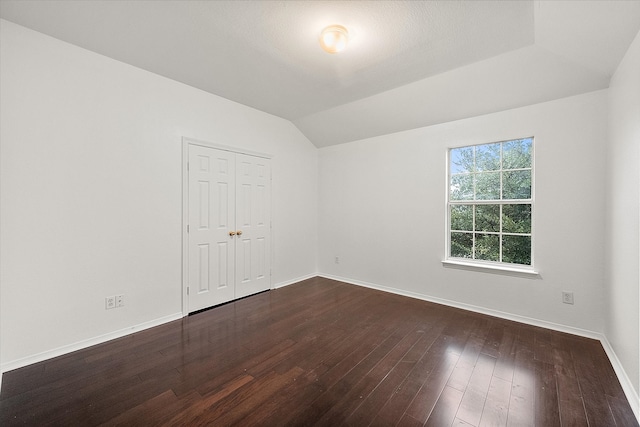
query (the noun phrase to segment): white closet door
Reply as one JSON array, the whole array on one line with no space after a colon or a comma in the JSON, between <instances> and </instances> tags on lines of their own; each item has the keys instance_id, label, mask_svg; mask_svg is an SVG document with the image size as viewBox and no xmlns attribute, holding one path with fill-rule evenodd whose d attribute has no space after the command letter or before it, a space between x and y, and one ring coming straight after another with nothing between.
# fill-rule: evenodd
<instances>
[{"instance_id":1,"label":"white closet door","mask_svg":"<svg viewBox=\"0 0 640 427\"><path fill-rule=\"evenodd\" d=\"M271 206L270 200L271 188L271 172L269 159L239 154L236 157L236 226L237 230L236 253L236 299L270 289L270 256Z\"/></svg>"},{"instance_id":2,"label":"white closet door","mask_svg":"<svg viewBox=\"0 0 640 427\"><path fill-rule=\"evenodd\" d=\"M235 235L229 233L235 232L235 154L197 145L189 145L189 231L188 236L189 242L188 305L191 312L232 300L235 296Z\"/></svg>"},{"instance_id":3,"label":"white closet door","mask_svg":"<svg viewBox=\"0 0 640 427\"><path fill-rule=\"evenodd\" d=\"M188 311L192 312L270 289L271 283L271 172L269 159L226 151L189 143L188 192Z\"/></svg>"}]
</instances>

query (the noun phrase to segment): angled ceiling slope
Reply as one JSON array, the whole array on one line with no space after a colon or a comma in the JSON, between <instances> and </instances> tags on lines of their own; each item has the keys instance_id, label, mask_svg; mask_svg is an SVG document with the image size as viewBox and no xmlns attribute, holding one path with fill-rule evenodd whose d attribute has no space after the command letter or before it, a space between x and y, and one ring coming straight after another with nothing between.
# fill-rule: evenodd
<instances>
[{"instance_id":1,"label":"angled ceiling slope","mask_svg":"<svg viewBox=\"0 0 640 427\"><path fill-rule=\"evenodd\" d=\"M541 102L608 87L609 80L640 27L640 1L233 1L112 1L0 0L0 17L76 45L292 121L316 146L321 147ZM317 41L320 30L330 24L344 24L353 36L346 51L335 55L322 52Z\"/></svg>"}]
</instances>

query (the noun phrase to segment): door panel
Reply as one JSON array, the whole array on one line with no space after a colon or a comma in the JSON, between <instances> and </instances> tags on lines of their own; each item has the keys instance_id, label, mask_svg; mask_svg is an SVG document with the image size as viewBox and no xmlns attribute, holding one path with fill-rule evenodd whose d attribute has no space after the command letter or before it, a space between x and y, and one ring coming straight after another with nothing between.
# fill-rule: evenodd
<instances>
[{"instance_id":1,"label":"door panel","mask_svg":"<svg viewBox=\"0 0 640 427\"><path fill-rule=\"evenodd\" d=\"M271 181L270 160L262 158L238 154L236 159L238 165L237 184L239 195L237 202L237 227L242 233L238 238L236 249L236 274L238 278L236 285L236 298L242 297L270 289L270 242L271 220L270 199Z\"/></svg>"},{"instance_id":2,"label":"door panel","mask_svg":"<svg viewBox=\"0 0 640 427\"><path fill-rule=\"evenodd\" d=\"M189 225L189 272L188 276L189 296L189 312L195 311L231 300L235 297L234 242L229 232L235 230L234 216L235 200L235 174L233 168L234 154L196 145L189 145Z\"/></svg>"}]
</instances>

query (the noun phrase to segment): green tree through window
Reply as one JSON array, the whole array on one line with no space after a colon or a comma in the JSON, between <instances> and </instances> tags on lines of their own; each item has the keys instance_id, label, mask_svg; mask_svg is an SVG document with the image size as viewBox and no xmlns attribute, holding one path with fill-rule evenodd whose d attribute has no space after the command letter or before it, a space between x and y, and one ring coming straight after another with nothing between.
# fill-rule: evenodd
<instances>
[{"instance_id":1,"label":"green tree through window","mask_svg":"<svg viewBox=\"0 0 640 427\"><path fill-rule=\"evenodd\" d=\"M449 240L449 258L455 258L531 266L532 262L532 182L533 164L532 159L533 137L450 149L449 156L448 228Z\"/></svg>"}]
</instances>

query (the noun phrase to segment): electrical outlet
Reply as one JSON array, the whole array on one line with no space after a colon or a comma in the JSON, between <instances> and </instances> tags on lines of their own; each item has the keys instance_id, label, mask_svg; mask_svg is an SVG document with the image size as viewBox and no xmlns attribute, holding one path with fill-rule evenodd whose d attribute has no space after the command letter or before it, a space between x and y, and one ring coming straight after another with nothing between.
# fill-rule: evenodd
<instances>
[{"instance_id":1,"label":"electrical outlet","mask_svg":"<svg viewBox=\"0 0 640 427\"><path fill-rule=\"evenodd\" d=\"M337 256L336 255L334 262L336 263L334 264L339 264L340 262L340 258Z\"/></svg>"},{"instance_id":2,"label":"electrical outlet","mask_svg":"<svg viewBox=\"0 0 640 427\"><path fill-rule=\"evenodd\" d=\"M124 305L124 295L116 295L115 298L115 306L118 307L123 307Z\"/></svg>"},{"instance_id":3,"label":"electrical outlet","mask_svg":"<svg viewBox=\"0 0 640 427\"><path fill-rule=\"evenodd\" d=\"M108 311L108 309L112 309L116 307L116 299L114 296L110 296L105 298L105 307Z\"/></svg>"},{"instance_id":4,"label":"electrical outlet","mask_svg":"<svg viewBox=\"0 0 640 427\"><path fill-rule=\"evenodd\" d=\"M562 302L566 304L574 304L574 296L573 292L564 292L563 290L562 295Z\"/></svg>"}]
</instances>

